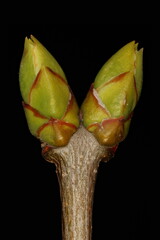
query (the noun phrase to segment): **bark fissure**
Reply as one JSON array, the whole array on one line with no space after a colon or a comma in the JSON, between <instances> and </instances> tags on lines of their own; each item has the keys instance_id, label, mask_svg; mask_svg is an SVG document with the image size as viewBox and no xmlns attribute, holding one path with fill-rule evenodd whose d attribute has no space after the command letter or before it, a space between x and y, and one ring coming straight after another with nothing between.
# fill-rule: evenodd
<instances>
[{"instance_id":1,"label":"bark fissure","mask_svg":"<svg viewBox=\"0 0 160 240\"><path fill-rule=\"evenodd\" d=\"M96 178L98 168L100 160L104 157L109 160L112 156L112 149L100 145L92 134L87 131L82 125L75 134L71 138L67 146L63 147L55 148L51 148L43 155L46 160L52 162L56 164L56 170L59 182L60 188L60 192L62 204L62 232L64 240L91 240L92 228L92 213L93 199L94 189Z\"/></svg>"}]
</instances>

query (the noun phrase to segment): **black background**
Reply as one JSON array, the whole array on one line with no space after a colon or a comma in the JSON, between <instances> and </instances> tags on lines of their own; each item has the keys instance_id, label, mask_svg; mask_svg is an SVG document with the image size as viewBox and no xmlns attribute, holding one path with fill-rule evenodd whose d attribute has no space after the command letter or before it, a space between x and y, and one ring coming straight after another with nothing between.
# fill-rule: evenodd
<instances>
[{"instance_id":1,"label":"black background","mask_svg":"<svg viewBox=\"0 0 160 240\"><path fill-rule=\"evenodd\" d=\"M8 191L9 195L10 209L8 221L12 234L12 238L19 239L39 239L41 238L46 240L61 239L61 207L58 182L55 170L55 166L46 162L41 156L41 149L39 141L31 135L28 129L21 103L22 99L20 93L18 79L19 66L23 50L24 38L32 34L52 53L63 69L67 77L69 83L80 106L88 90L96 75L107 59L128 42L135 40L139 43L139 48L144 47L144 82L141 97L135 110L129 134L126 140L120 144L115 157L109 162L100 164L95 190L94 204L93 209L93 240L103 239L114 240L120 239L127 240L146 240L150 239L150 213L149 209L150 181L149 157L150 151L150 131L149 106L151 66L150 60L151 56L151 35L152 27L148 24L119 25L95 24L56 24L51 25L43 24L39 25L29 24L18 25L8 25L8 60L9 89L10 93L8 101L12 115L12 124L8 128L13 137L9 137L13 149L9 158L8 171L7 177L10 181Z\"/></svg>"}]
</instances>

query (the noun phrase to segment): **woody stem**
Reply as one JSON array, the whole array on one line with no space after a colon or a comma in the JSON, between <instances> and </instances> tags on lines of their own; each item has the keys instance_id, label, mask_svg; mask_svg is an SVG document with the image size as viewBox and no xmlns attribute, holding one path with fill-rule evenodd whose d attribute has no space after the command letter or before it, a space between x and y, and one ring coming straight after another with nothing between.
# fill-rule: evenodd
<instances>
[{"instance_id":1,"label":"woody stem","mask_svg":"<svg viewBox=\"0 0 160 240\"><path fill-rule=\"evenodd\" d=\"M84 127L80 127L78 131L73 135L69 142L67 146L50 150L44 154L44 158L48 161L55 163L57 168L57 173L60 187L60 191L62 204L62 210L63 220L62 226L63 240L91 240L92 228L92 210L93 196L96 177L97 171L99 164L100 160L105 157L108 161L112 155L110 150L105 147L100 145L91 133L88 132Z\"/></svg>"}]
</instances>

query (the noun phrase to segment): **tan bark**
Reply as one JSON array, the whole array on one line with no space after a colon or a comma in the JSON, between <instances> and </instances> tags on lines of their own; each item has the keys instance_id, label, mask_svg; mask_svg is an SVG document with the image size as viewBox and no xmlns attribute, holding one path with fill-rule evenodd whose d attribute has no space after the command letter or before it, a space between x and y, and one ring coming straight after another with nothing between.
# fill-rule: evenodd
<instances>
[{"instance_id":1,"label":"tan bark","mask_svg":"<svg viewBox=\"0 0 160 240\"><path fill-rule=\"evenodd\" d=\"M99 163L103 158L107 161L113 156L113 152L111 148L107 148L99 144L93 135L86 130L82 125L78 130L72 137L69 142L67 146L58 148L51 148L42 155L47 161L52 162L56 164L57 173L60 187L60 191L62 204L62 216L63 221L62 226L63 240L91 240L92 228L92 210L94 187Z\"/></svg>"}]
</instances>

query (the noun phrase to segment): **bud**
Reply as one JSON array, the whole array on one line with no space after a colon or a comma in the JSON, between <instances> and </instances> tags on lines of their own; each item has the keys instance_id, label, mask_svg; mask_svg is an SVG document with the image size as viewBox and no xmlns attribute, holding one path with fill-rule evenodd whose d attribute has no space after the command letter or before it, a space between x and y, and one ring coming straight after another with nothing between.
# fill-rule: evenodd
<instances>
[{"instance_id":1,"label":"bud","mask_svg":"<svg viewBox=\"0 0 160 240\"><path fill-rule=\"evenodd\" d=\"M108 60L101 69L97 75L94 82L91 87L86 98L83 103L81 107L81 111L82 119L84 126L91 132L95 135L100 144L108 146L113 146L117 144L123 140L127 135L133 111L136 105L140 95L142 86L142 65L143 49L138 51L137 48L138 44L135 44L134 40L123 47Z\"/></svg>"},{"instance_id":2,"label":"bud","mask_svg":"<svg viewBox=\"0 0 160 240\"><path fill-rule=\"evenodd\" d=\"M22 96L24 101L23 104L29 128L32 134L36 137L50 145L55 146L63 146L67 144L69 140L72 135L77 129L79 125L78 108L76 101L70 89L63 71L57 62L54 58L43 46L38 40L31 36L31 39L25 39L24 50L20 66L19 78L20 82L20 88Z\"/></svg>"}]
</instances>

